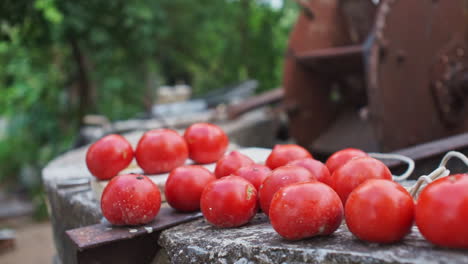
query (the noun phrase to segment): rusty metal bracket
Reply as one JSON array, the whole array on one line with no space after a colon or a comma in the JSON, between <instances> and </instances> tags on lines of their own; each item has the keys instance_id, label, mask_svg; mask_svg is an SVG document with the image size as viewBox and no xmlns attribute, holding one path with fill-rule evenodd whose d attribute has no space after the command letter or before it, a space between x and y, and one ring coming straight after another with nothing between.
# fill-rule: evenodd
<instances>
[{"instance_id":1,"label":"rusty metal bracket","mask_svg":"<svg viewBox=\"0 0 468 264\"><path fill-rule=\"evenodd\" d=\"M180 213L171 208L163 207L154 221L143 226L130 227L126 226L112 226L109 222L68 230L66 233L76 247L76 263L151 263L158 250L157 240L161 232L166 229L182 223L197 219L202 216L200 212L192 213Z\"/></svg>"},{"instance_id":2,"label":"rusty metal bracket","mask_svg":"<svg viewBox=\"0 0 468 264\"><path fill-rule=\"evenodd\" d=\"M334 74L338 73L363 72L364 64L364 56L363 54L364 50L363 45L347 45L349 46L333 47L309 51L297 54L296 57L297 61L311 68L316 72Z\"/></svg>"}]
</instances>

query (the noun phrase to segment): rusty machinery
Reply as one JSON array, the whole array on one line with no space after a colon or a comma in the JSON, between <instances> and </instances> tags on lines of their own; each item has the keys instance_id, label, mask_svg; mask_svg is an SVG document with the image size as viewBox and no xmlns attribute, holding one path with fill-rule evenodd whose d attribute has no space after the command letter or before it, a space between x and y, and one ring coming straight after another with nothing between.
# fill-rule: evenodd
<instances>
[{"instance_id":1,"label":"rusty machinery","mask_svg":"<svg viewBox=\"0 0 468 264\"><path fill-rule=\"evenodd\" d=\"M302 11L291 34L285 59L284 82L284 104L288 114L290 133L300 144L320 153L327 154L345 147L357 147L370 151L391 151L456 134L468 131L466 96L468 92L466 69L468 65L467 34L468 0L383 0L379 1L363 0L299 0Z\"/></svg>"}]
</instances>

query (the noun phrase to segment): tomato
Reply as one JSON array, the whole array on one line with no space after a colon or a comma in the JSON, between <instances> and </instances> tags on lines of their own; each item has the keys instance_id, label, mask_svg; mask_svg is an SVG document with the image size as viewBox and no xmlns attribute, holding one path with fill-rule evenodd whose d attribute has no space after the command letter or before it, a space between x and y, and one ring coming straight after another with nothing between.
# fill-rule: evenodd
<instances>
[{"instance_id":1,"label":"tomato","mask_svg":"<svg viewBox=\"0 0 468 264\"><path fill-rule=\"evenodd\" d=\"M435 181L426 186L421 192L417 201L415 212L416 224L422 234L426 239L434 244L445 247L468 249L468 174L458 174L442 178Z\"/></svg>"},{"instance_id":2,"label":"tomato","mask_svg":"<svg viewBox=\"0 0 468 264\"><path fill-rule=\"evenodd\" d=\"M345 215L346 223L350 231L356 236L362 240L381 243L391 243L399 241L410 232L413 223L414 215L414 204L413 199L406 189L399 184L392 181L379 179L370 179L360 185L352 191L347 200L345 207Z\"/></svg>"},{"instance_id":3,"label":"tomato","mask_svg":"<svg viewBox=\"0 0 468 264\"><path fill-rule=\"evenodd\" d=\"M86 164L90 172L97 178L101 180L107 180L115 176L130 164L134 155L132 147L126 139L119 135L113 134L104 137L97 141L89 147L86 156Z\"/></svg>"},{"instance_id":4,"label":"tomato","mask_svg":"<svg viewBox=\"0 0 468 264\"><path fill-rule=\"evenodd\" d=\"M154 219L160 210L161 202L161 196L158 188L148 177L137 174L127 174L114 177L104 189L101 199L101 209L104 216L108 221L114 225L137 225L149 223Z\"/></svg>"},{"instance_id":5,"label":"tomato","mask_svg":"<svg viewBox=\"0 0 468 264\"><path fill-rule=\"evenodd\" d=\"M213 124L205 123L196 123L188 127L184 133L184 137L188 145L189 151L189 157L195 162L203 164L216 162L218 160L223 156L229 144L229 140L227 136L223 130L219 127Z\"/></svg>"},{"instance_id":6,"label":"tomato","mask_svg":"<svg viewBox=\"0 0 468 264\"><path fill-rule=\"evenodd\" d=\"M337 169L331 176L330 186L335 190L345 204L348 196L357 186L369 179L383 179L392 180L392 174L385 164L378 160L370 157L362 157L358 158L354 158L350 160L345 164Z\"/></svg>"},{"instance_id":7,"label":"tomato","mask_svg":"<svg viewBox=\"0 0 468 264\"><path fill-rule=\"evenodd\" d=\"M183 165L188 157L188 148L184 138L179 135L176 131L168 129L156 129L147 132L142 136L138 143L135 154L138 165L148 174L156 174L168 172L177 167Z\"/></svg>"},{"instance_id":8,"label":"tomato","mask_svg":"<svg viewBox=\"0 0 468 264\"><path fill-rule=\"evenodd\" d=\"M312 175L314 175L318 181L328 184L330 180L330 176L331 176L327 167L321 162L317 160L310 158L304 158L306 159L301 159L290 162L288 165L295 165L303 167L310 171Z\"/></svg>"},{"instance_id":9,"label":"tomato","mask_svg":"<svg viewBox=\"0 0 468 264\"><path fill-rule=\"evenodd\" d=\"M232 174L242 167L254 164L254 161L245 155L242 154L237 151L231 151L231 152L227 154L217 161L215 169L215 176L218 178L231 175Z\"/></svg>"},{"instance_id":10,"label":"tomato","mask_svg":"<svg viewBox=\"0 0 468 264\"><path fill-rule=\"evenodd\" d=\"M325 165L326 165L329 170L330 174L332 174L335 170L343 165L348 161L354 158L359 157L365 157L369 155L365 152L361 150L353 148L347 148L336 152L330 156L327 160Z\"/></svg>"},{"instance_id":11,"label":"tomato","mask_svg":"<svg viewBox=\"0 0 468 264\"><path fill-rule=\"evenodd\" d=\"M296 240L321 235L328 235L333 233L341 224L343 217L343 206L340 199L334 190L328 186L320 182L305 182L289 185L280 189L273 197L269 213L271 223L275 231L285 238L291 240Z\"/></svg>"},{"instance_id":12,"label":"tomato","mask_svg":"<svg viewBox=\"0 0 468 264\"><path fill-rule=\"evenodd\" d=\"M273 196L280 188L294 183L301 182L316 181L316 178L306 169L302 167L298 166L290 165L285 166L273 170L271 174L265 179L260 187L259 192L260 206L263 212L268 215L270 206L271 200Z\"/></svg>"},{"instance_id":13,"label":"tomato","mask_svg":"<svg viewBox=\"0 0 468 264\"><path fill-rule=\"evenodd\" d=\"M246 166L245 166L238 169L233 175L239 176L247 180L251 183L253 184L257 191L258 191L260 186L264 180L264 179L268 177L271 172L271 170L266 166L258 164L254 164Z\"/></svg>"},{"instance_id":14,"label":"tomato","mask_svg":"<svg viewBox=\"0 0 468 264\"><path fill-rule=\"evenodd\" d=\"M190 212L200 210L200 200L202 192L205 186L217 178L208 170L202 166L194 165L187 165L173 169L166 180L165 189L165 194L166 200L171 207L182 212Z\"/></svg>"},{"instance_id":15,"label":"tomato","mask_svg":"<svg viewBox=\"0 0 468 264\"><path fill-rule=\"evenodd\" d=\"M271 169L275 169L279 167L283 166L292 161L300 159L308 158L312 158L312 155L304 148L298 145L292 144L286 144L284 145L275 145L275 146L265 162L267 166Z\"/></svg>"},{"instance_id":16,"label":"tomato","mask_svg":"<svg viewBox=\"0 0 468 264\"><path fill-rule=\"evenodd\" d=\"M238 176L227 176L212 182L207 185L202 194L201 199L201 211L208 222L218 227L236 227L241 226L247 223L253 218L257 211L257 192L254 186L246 180Z\"/></svg>"}]
</instances>

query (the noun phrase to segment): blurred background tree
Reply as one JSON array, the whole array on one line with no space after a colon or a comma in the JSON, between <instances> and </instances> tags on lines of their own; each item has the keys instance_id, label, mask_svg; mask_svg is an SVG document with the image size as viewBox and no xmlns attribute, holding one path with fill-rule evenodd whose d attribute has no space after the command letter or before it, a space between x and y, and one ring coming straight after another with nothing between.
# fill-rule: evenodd
<instances>
[{"instance_id":1,"label":"blurred background tree","mask_svg":"<svg viewBox=\"0 0 468 264\"><path fill-rule=\"evenodd\" d=\"M160 85L172 85L178 82L185 82L192 86L195 94L199 95L214 89L246 79L257 79L261 85L256 91L263 91L280 86L281 82L283 56L287 42L288 32L297 15L297 9L293 1L269 0L144 0L130 1L120 0L106 1L84 0L76 1L54 0L2 0L0 6L0 117L6 125L0 127L0 151L0 186L24 186L33 196L40 192L40 169L55 156L71 147L77 135L83 116L90 113L103 114L111 120L132 118L138 114L147 111L154 101L154 91Z\"/></svg>"}]
</instances>

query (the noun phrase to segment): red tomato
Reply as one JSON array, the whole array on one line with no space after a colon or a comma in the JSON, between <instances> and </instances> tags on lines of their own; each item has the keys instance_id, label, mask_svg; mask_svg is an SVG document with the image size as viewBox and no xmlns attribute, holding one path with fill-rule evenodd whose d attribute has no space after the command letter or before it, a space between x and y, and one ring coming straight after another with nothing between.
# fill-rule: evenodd
<instances>
[{"instance_id":1,"label":"red tomato","mask_svg":"<svg viewBox=\"0 0 468 264\"><path fill-rule=\"evenodd\" d=\"M184 139L176 131L168 129L157 129L146 132L139 141L136 150L136 160L139 166L148 174L156 174L168 172L177 167L183 165L188 157L188 148Z\"/></svg>"},{"instance_id":2,"label":"red tomato","mask_svg":"<svg viewBox=\"0 0 468 264\"><path fill-rule=\"evenodd\" d=\"M216 226L221 227L237 227L245 224L253 218L257 211L257 192L254 186L246 180L237 176L228 176L214 181L207 185L202 194L201 201L201 210L207 221Z\"/></svg>"},{"instance_id":3,"label":"red tomato","mask_svg":"<svg viewBox=\"0 0 468 264\"><path fill-rule=\"evenodd\" d=\"M343 206L339 197L330 187L320 182L305 182L289 185L280 189L274 196L271 203L270 211L269 211L271 223L276 232L286 239L295 240L321 235L328 235L333 233L340 225L343 218Z\"/></svg>"},{"instance_id":4,"label":"red tomato","mask_svg":"<svg viewBox=\"0 0 468 264\"><path fill-rule=\"evenodd\" d=\"M286 166L283 166L273 170L271 174L265 179L260 187L259 192L260 206L263 212L268 215L271 201L273 196L279 189L283 187L294 183L301 182L316 181L316 178L306 169L299 166L290 165Z\"/></svg>"},{"instance_id":5,"label":"red tomato","mask_svg":"<svg viewBox=\"0 0 468 264\"><path fill-rule=\"evenodd\" d=\"M287 164L292 161L300 159L308 158L312 158L312 155L304 148L298 145L292 144L286 144L284 145L275 145L275 146L265 162L267 166L271 169L275 169L279 167Z\"/></svg>"},{"instance_id":6,"label":"red tomato","mask_svg":"<svg viewBox=\"0 0 468 264\"><path fill-rule=\"evenodd\" d=\"M254 164L239 168L233 175L239 176L247 180L251 183L253 184L257 191L258 191L260 186L264 180L264 179L268 177L271 172L271 170L267 167L263 165L257 164Z\"/></svg>"},{"instance_id":7,"label":"red tomato","mask_svg":"<svg viewBox=\"0 0 468 264\"><path fill-rule=\"evenodd\" d=\"M180 211L187 212L196 211L200 209L200 200L202 192L205 186L217 178L208 170L202 166L192 165L188 165L186 166L182 166L172 170L167 179L165 186L165 197L170 206Z\"/></svg>"},{"instance_id":8,"label":"red tomato","mask_svg":"<svg viewBox=\"0 0 468 264\"><path fill-rule=\"evenodd\" d=\"M95 177L101 180L106 180L115 176L130 164L134 155L132 147L128 141L123 136L112 134L114 135L109 135L102 138L90 146L86 155L86 163L89 170Z\"/></svg>"},{"instance_id":9,"label":"red tomato","mask_svg":"<svg viewBox=\"0 0 468 264\"><path fill-rule=\"evenodd\" d=\"M159 212L161 204L161 196L158 188L148 177L137 174L127 174L114 177L104 189L101 199L101 207L103 215L108 221L114 225L136 225L145 224L151 222Z\"/></svg>"},{"instance_id":10,"label":"red tomato","mask_svg":"<svg viewBox=\"0 0 468 264\"><path fill-rule=\"evenodd\" d=\"M215 171L215 176L218 178L231 175L232 174L242 167L254 164L254 161L245 155L242 154L236 151L231 151L231 152L227 154L217 161Z\"/></svg>"},{"instance_id":11,"label":"red tomato","mask_svg":"<svg viewBox=\"0 0 468 264\"><path fill-rule=\"evenodd\" d=\"M353 148L347 148L336 152L329 157L325 164L329 170L330 174L332 175L335 170L343 165L348 161L354 158L359 157L365 157L369 155L365 152L361 150Z\"/></svg>"},{"instance_id":12,"label":"red tomato","mask_svg":"<svg viewBox=\"0 0 468 264\"><path fill-rule=\"evenodd\" d=\"M426 186L421 192L417 201L415 213L416 224L424 237L431 242L439 246L455 248L468 249L468 174L458 174L442 178L435 181Z\"/></svg>"},{"instance_id":13,"label":"red tomato","mask_svg":"<svg viewBox=\"0 0 468 264\"><path fill-rule=\"evenodd\" d=\"M229 143L229 139L223 130L219 127L213 124L205 123L195 123L185 130L184 137L188 145L189 151L189 157L196 162L203 164L216 162L218 160L223 156L227 148Z\"/></svg>"},{"instance_id":14,"label":"red tomato","mask_svg":"<svg viewBox=\"0 0 468 264\"><path fill-rule=\"evenodd\" d=\"M368 179L383 179L392 180L392 174L385 164L378 160L370 157L362 157L349 160L347 163L337 169L331 176L330 186L335 190L345 204L348 196L355 188Z\"/></svg>"},{"instance_id":15,"label":"red tomato","mask_svg":"<svg viewBox=\"0 0 468 264\"><path fill-rule=\"evenodd\" d=\"M290 165L295 165L303 167L310 171L312 175L314 175L317 179L317 180L327 184L329 184L330 178L330 174L328 168L321 162L317 160L310 158L306 158L304 159L296 160L289 163L287 164Z\"/></svg>"},{"instance_id":16,"label":"red tomato","mask_svg":"<svg viewBox=\"0 0 468 264\"><path fill-rule=\"evenodd\" d=\"M349 229L354 235L363 240L371 242L386 243L390 243L399 241L410 232L413 223L414 213L414 204L413 199L406 189L399 184L392 181L379 179L370 179L365 182L352 191L347 200L345 207L345 215L346 223Z\"/></svg>"}]
</instances>

